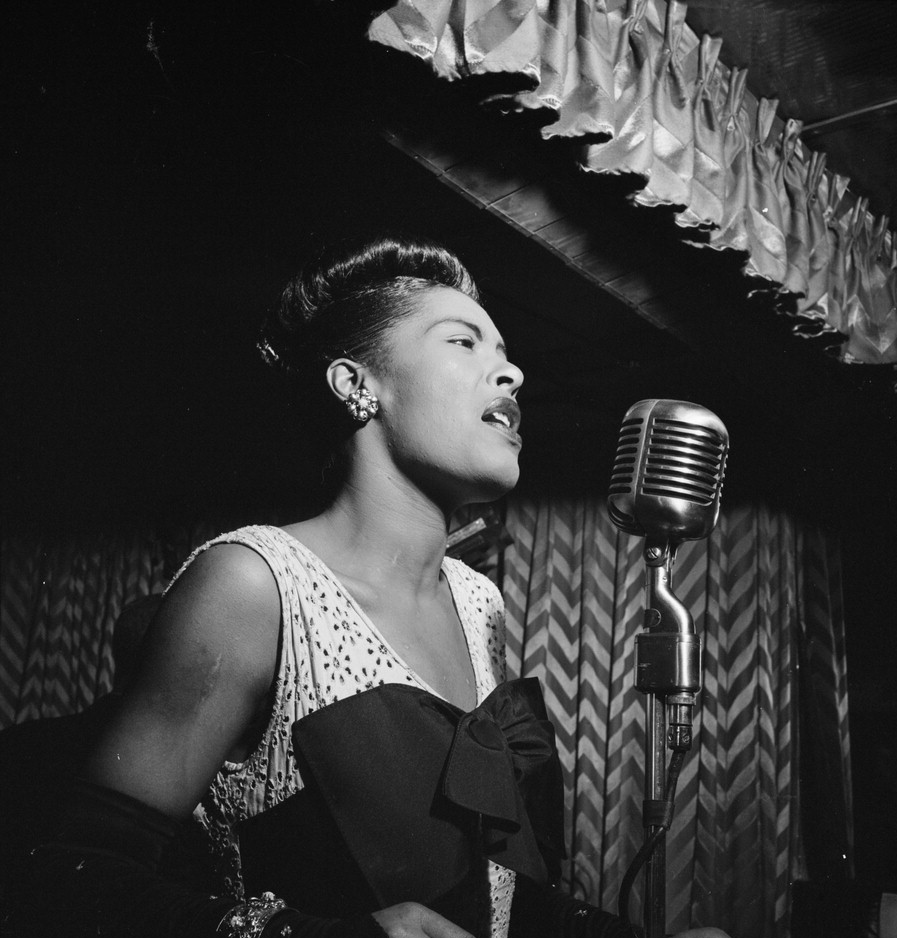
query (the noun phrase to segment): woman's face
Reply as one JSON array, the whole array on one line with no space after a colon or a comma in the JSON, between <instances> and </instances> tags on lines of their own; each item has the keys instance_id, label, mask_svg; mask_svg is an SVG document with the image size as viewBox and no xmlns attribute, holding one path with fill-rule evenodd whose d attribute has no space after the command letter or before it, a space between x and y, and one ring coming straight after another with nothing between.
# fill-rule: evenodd
<instances>
[{"instance_id":1,"label":"woman's face","mask_svg":"<svg viewBox=\"0 0 897 938\"><path fill-rule=\"evenodd\" d=\"M518 482L521 441L517 431L521 415L514 399L524 377L519 368L508 362L503 340L488 314L474 300L450 288L436 287L420 295L417 311L400 319L389 329L386 362L381 371L372 376L369 385L380 400L381 408L377 419L396 467L434 498L460 504L492 500L509 491Z\"/></svg>"}]
</instances>

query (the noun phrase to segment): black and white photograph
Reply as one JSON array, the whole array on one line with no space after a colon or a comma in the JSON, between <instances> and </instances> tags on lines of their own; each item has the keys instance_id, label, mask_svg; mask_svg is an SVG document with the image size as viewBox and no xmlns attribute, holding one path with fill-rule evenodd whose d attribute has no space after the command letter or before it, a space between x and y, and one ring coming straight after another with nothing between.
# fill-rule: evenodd
<instances>
[{"instance_id":1,"label":"black and white photograph","mask_svg":"<svg viewBox=\"0 0 897 938\"><path fill-rule=\"evenodd\" d=\"M0 934L9 938L897 938L897 0L297 0L294 4L11 1L3 9L3 474L0 649Z\"/></svg>"}]
</instances>

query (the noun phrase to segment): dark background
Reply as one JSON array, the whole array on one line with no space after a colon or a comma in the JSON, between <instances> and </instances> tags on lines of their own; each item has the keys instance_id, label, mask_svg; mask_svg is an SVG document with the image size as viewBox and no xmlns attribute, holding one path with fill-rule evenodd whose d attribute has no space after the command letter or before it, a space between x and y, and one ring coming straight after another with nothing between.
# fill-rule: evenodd
<instances>
[{"instance_id":1,"label":"dark background","mask_svg":"<svg viewBox=\"0 0 897 938\"><path fill-rule=\"evenodd\" d=\"M470 121L471 133L496 133L496 146L541 145L533 129L484 119L459 89L444 87L421 69L363 44L357 22L325 5L308 7L147 3L51 5L16 3L6 5L7 164L4 173L4 527L11 533L26 526L65 530L209 517L242 521L272 510L289 519L305 510L317 476L274 380L258 363L253 347L259 322L311 242L378 225L418 229L456 248L485 287L486 301L525 372L523 489L604 492L619 422L627 406L643 397L679 397L704 403L724 417L733 442L725 500L767 501L827 527L843 544L859 880L864 889L897 891L894 720L897 715L894 593L897 456L893 370L839 364L821 341L799 340L762 299L749 299L737 259L681 247L667 217L625 205L621 181L579 181L609 251L634 244L693 273L696 309L715 297L721 316L754 317L762 356L739 344L698 350L620 310L531 242L445 188L378 134L382 119L404 106L446 108ZM563 152L545 146L539 151L553 168Z\"/></svg>"}]
</instances>

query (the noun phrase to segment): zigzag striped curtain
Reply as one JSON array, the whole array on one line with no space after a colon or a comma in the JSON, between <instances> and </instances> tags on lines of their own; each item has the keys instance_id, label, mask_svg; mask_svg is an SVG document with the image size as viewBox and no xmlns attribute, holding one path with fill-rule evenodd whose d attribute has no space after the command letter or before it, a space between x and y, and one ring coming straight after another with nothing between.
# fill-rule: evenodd
<instances>
[{"instance_id":1,"label":"zigzag striped curtain","mask_svg":"<svg viewBox=\"0 0 897 938\"><path fill-rule=\"evenodd\" d=\"M0 728L35 719L79 713L113 687L112 630L123 609L135 600L163 589L179 563L211 527L185 529L162 536L152 532L21 533L2 538L2 600L0 604Z\"/></svg>"},{"instance_id":2,"label":"zigzag striped curtain","mask_svg":"<svg viewBox=\"0 0 897 938\"><path fill-rule=\"evenodd\" d=\"M851 854L849 758L844 640L837 550L821 532L760 508L727 509L709 540L683 545L676 568L675 593L691 610L704 641L704 688L697 707L696 742L680 778L676 817L667 845L669 929L712 922L736 938L788 935L791 880L831 874ZM644 571L641 540L616 531L598 499L553 499L541 501L515 499L507 506L506 529L514 541L504 551L502 583L508 609L508 657L511 674L540 677L556 727L567 789L567 885L580 897L614 910L623 874L642 841L641 804L643 793L643 702L633 686L634 639L641 626ZM23 535L4 539L2 559L2 624L0 628L0 726L81 711L113 684L112 627L126 604L162 588L191 548L228 524L205 525L163 534L151 532L53 536ZM808 830L808 860L803 855L802 802L824 809L824 823ZM814 786L799 785L799 758L810 761ZM799 741L798 703L807 730Z\"/></svg>"},{"instance_id":3,"label":"zigzag striped curtain","mask_svg":"<svg viewBox=\"0 0 897 938\"><path fill-rule=\"evenodd\" d=\"M820 736L835 777L826 784L842 798L837 843L850 851L849 758L846 715L846 682L836 554L823 534L763 508L747 507L726 510L709 540L683 545L674 572L674 592L692 613L704 643L703 689L696 710L695 741L680 778L675 820L667 841L667 924L670 932L701 924L722 927L734 938L788 935L791 881L806 876L801 833L798 730L798 649L814 648L814 732ZM617 531L598 499L516 500L509 503L506 524L513 543L505 552L503 582L508 611L509 670L515 675L540 677L557 730L567 794L568 887L580 897L614 911L624 873L643 840L641 806L644 790L644 701L634 687L634 638L642 626L644 567L641 539ZM642 894L634 889L631 914L636 921Z\"/></svg>"}]
</instances>

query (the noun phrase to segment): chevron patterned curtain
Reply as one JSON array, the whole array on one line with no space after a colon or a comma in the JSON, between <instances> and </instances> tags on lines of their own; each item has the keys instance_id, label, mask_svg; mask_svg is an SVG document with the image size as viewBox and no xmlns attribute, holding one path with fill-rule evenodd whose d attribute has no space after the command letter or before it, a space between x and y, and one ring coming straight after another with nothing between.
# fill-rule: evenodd
<instances>
[{"instance_id":1,"label":"chevron patterned curtain","mask_svg":"<svg viewBox=\"0 0 897 938\"><path fill-rule=\"evenodd\" d=\"M804 529L784 515L746 506L725 511L710 539L683 545L675 568L674 592L691 611L704 643L703 687L696 714L695 743L680 777L675 820L667 842L667 925L671 933L699 923L720 926L735 938L788 935L791 880L805 877L798 765L798 649L813 647L812 691L811 717L831 775L825 796L841 798L834 843L850 854L849 760L843 645L836 552L819 531ZM556 727L566 780L569 859L566 874L568 886L579 896L614 911L623 875L642 841L641 804L644 792L644 697L634 689L634 641L644 610L643 540L617 531L598 499L555 499L543 501L512 500L505 524L514 543L505 551L503 584L508 610L509 671L513 674L540 677ZM634 889L632 914L635 918L642 896Z\"/></svg>"},{"instance_id":2,"label":"chevron patterned curtain","mask_svg":"<svg viewBox=\"0 0 897 938\"><path fill-rule=\"evenodd\" d=\"M726 510L710 539L683 546L675 570L674 591L691 611L705 644L703 687L697 710L696 741L680 780L676 817L667 845L669 929L711 922L738 938L788 935L791 879L830 876L851 856L849 746L838 552L822 533L757 507ZM642 840L644 702L633 686L634 638L641 627L644 570L641 539L618 533L597 499L517 500L508 504L506 528L513 541L504 551L502 583L508 607L508 655L511 674L539 676L555 723L567 784L568 884L578 896L615 909L621 880ZM79 711L112 687L112 627L126 604L162 588L190 549L223 527L219 524L175 532L9 537L2 544L2 624L0 628L0 726ZM805 861L801 801L824 821L808 829ZM798 755L810 763L813 786L799 787ZM799 740L798 712L808 727Z\"/></svg>"},{"instance_id":3,"label":"chevron patterned curtain","mask_svg":"<svg viewBox=\"0 0 897 938\"><path fill-rule=\"evenodd\" d=\"M0 602L0 728L34 719L67 715L82 711L113 686L112 628L125 606L147 594L161 591L180 561L211 527L159 535L150 532L58 534L21 533L4 537L2 545L2 598Z\"/></svg>"}]
</instances>

